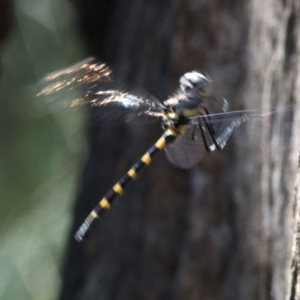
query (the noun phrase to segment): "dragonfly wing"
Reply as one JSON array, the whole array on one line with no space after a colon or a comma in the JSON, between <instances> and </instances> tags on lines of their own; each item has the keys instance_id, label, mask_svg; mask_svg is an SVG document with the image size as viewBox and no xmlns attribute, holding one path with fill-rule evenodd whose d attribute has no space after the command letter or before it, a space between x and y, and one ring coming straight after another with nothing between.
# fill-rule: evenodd
<instances>
[{"instance_id":1,"label":"dragonfly wing","mask_svg":"<svg viewBox=\"0 0 300 300\"><path fill-rule=\"evenodd\" d=\"M211 114L206 117L212 125L216 139L222 150L226 145L227 141L232 137L234 138L235 144L242 148L256 145L257 150L262 148L261 142L271 144L271 137L277 134L280 137L288 136L293 128L295 122L295 118L294 116L299 107L295 105L286 105L277 107L269 111L265 112L258 110L252 110L230 111L228 112ZM290 147L284 142L276 146L276 151L281 151ZM267 133L262 142L261 136L264 127L267 128ZM203 117L199 116L191 119L192 122L196 122ZM210 149L215 150L214 145L210 145Z\"/></svg>"},{"instance_id":2,"label":"dragonfly wing","mask_svg":"<svg viewBox=\"0 0 300 300\"><path fill-rule=\"evenodd\" d=\"M206 151L205 145L200 131L197 124L201 116L191 118L191 122L195 124L189 128L172 143L165 148L168 160L175 165L181 168L186 169L193 167L200 159L201 157ZM211 128L213 129L213 133L218 143L220 143L221 148L225 145L235 128L232 121L236 120L237 116L232 116L232 120L226 120L229 122L224 122L224 117L228 108L228 102L224 99L219 100L212 97L208 97L206 98L208 113L215 112L215 114L206 115L207 122L211 124ZM209 147L211 151L217 150L206 128L205 133ZM202 119L201 122L204 124Z\"/></svg>"},{"instance_id":3,"label":"dragonfly wing","mask_svg":"<svg viewBox=\"0 0 300 300\"><path fill-rule=\"evenodd\" d=\"M156 121L163 116L163 105L153 96L141 91L142 90L128 92L120 89L118 84L118 89L107 86L96 92L93 99L89 100L85 99L84 102L88 101L88 105L94 108L96 115L102 118L108 119L116 121L120 120L125 121L142 121L149 122Z\"/></svg>"},{"instance_id":4,"label":"dragonfly wing","mask_svg":"<svg viewBox=\"0 0 300 300\"><path fill-rule=\"evenodd\" d=\"M38 90L37 97L45 96L48 102L60 102L66 106L79 105L81 101L75 101L79 94L78 91L82 88L84 88L85 94L90 95L94 93L101 85L113 81L112 70L105 64L100 62L96 62L94 58L89 58L85 60L67 68L46 75L43 80L39 83L37 88ZM64 100L60 99L64 96Z\"/></svg>"},{"instance_id":5,"label":"dragonfly wing","mask_svg":"<svg viewBox=\"0 0 300 300\"><path fill-rule=\"evenodd\" d=\"M186 169L193 167L200 159L202 155L206 152L205 144L197 123L197 118L190 120L195 123L174 141L175 142L170 144L165 148L168 160L175 165L181 168ZM249 116L243 111L231 113L226 113L227 107L227 103L224 99L223 105L220 101L222 113L206 115L206 122L211 125L215 139L220 148L224 149L229 139L238 127L247 121L250 115L250 110L249 112ZM206 127L205 134L204 132L210 151L215 151L217 148L209 134ZM251 116L254 117L254 112L251 111ZM202 125L204 120L201 121Z\"/></svg>"},{"instance_id":6,"label":"dragonfly wing","mask_svg":"<svg viewBox=\"0 0 300 300\"><path fill-rule=\"evenodd\" d=\"M167 157L170 162L178 167L183 169L187 169L192 167L199 161L201 157L206 151L202 137L199 128L192 126L186 130L183 134L178 136L176 140L172 143L168 145L165 149Z\"/></svg>"},{"instance_id":7,"label":"dragonfly wing","mask_svg":"<svg viewBox=\"0 0 300 300\"><path fill-rule=\"evenodd\" d=\"M131 92L121 88L122 84L114 80L112 71L105 63L97 62L94 58L90 58L70 67L56 72L48 74L39 84L37 96L44 98L47 103L53 102L66 107L77 107L85 105L89 106L96 107L95 112L101 118L130 121L135 119L154 120L161 116L164 106L153 96L145 92L137 91Z\"/></svg>"}]
</instances>

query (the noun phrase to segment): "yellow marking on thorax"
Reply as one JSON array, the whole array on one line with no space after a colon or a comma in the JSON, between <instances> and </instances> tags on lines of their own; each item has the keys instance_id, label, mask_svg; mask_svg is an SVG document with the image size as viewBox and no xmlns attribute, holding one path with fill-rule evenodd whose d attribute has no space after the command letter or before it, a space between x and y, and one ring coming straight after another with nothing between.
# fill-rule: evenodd
<instances>
[{"instance_id":1,"label":"yellow marking on thorax","mask_svg":"<svg viewBox=\"0 0 300 300\"><path fill-rule=\"evenodd\" d=\"M173 112L169 112L171 113L167 113L167 117L171 119L178 119L178 117L179 117L177 113Z\"/></svg>"},{"instance_id":2,"label":"yellow marking on thorax","mask_svg":"<svg viewBox=\"0 0 300 300\"><path fill-rule=\"evenodd\" d=\"M199 114L199 110L197 109L184 109L182 113L184 117L190 117L197 116Z\"/></svg>"},{"instance_id":3,"label":"yellow marking on thorax","mask_svg":"<svg viewBox=\"0 0 300 300\"><path fill-rule=\"evenodd\" d=\"M113 186L113 190L118 194L122 194L123 193L123 189L120 184L116 183L118 184L116 184Z\"/></svg>"},{"instance_id":4,"label":"yellow marking on thorax","mask_svg":"<svg viewBox=\"0 0 300 300\"><path fill-rule=\"evenodd\" d=\"M141 159L141 161L145 163L147 165L149 165L151 162L151 158L149 154L147 152Z\"/></svg>"},{"instance_id":5,"label":"yellow marking on thorax","mask_svg":"<svg viewBox=\"0 0 300 300\"><path fill-rule=\"evenodd\" d=\"M110 204L107 199L103 198L99 203L100 206L104 209L109 209L110 208Z\"/></svg>"},{"instance_id":6,"label":"yellow marking on thorax","mask_svg":"<svg viewBox=\"0 0 300 300\"><path fill-rule=\"evenodd\" d=\"M137 173L134 171L136 170L130 169L127 174L133 179L135 179L137 177Z\"/></svg>"},{"instance_id":7,"label":"yellow marking on thorax","mask_svg":"<svg viewBox=\"0 0 300 300\"><path fill-rule=\"evenodd\" d=\"M163 137L162 137L155 143L155 147L159 149L163 149L166 145L166 139Z\"/></svg>"},{"instance_id":8,"label":"yellow marking on thorax","mask_svg":"<svg viewBox=\"0 0 300 300\"><path fill-rule=\"evenodd\" d=\"M97 218L99 218L98 214L93 210L90 214L94 219Z\"/></svg>"}]
</instances>

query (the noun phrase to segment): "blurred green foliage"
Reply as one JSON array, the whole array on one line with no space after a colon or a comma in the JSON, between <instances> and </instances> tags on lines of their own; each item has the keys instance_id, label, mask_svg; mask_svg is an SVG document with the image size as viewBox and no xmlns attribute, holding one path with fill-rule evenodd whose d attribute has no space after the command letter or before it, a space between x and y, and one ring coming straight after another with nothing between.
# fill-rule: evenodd
<instances>
[{"instance_id":1,"label":"blurred green foliage","mask_svg":"<svg viewBox=\"0 0 300 300\"><path fill-rule=\"evenodd\" d=\"M69 64L82 57L83 50L75 29L72 9L64 0L20 0L15 2L15 10L16 24L1 48L0 105L0 262L0 299L11 300L23 299L37 300L55 299L59 288L60 281L59 268L70 217L69 211L76 187L80 165L83 158L85 142L83 136L83 111L74 111L46 105L34 96L33 84L45 74Z\"/></svg>"}]
</instances>

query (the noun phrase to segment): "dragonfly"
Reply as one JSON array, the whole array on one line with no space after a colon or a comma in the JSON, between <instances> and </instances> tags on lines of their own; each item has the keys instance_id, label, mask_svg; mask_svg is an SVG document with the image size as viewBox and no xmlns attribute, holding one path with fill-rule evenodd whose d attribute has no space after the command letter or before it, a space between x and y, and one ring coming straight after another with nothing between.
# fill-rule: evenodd
<instances>
[{"instance_id":1,"label":"dragonfly","mask_svg":"<svg viewBox=\"0 0 300 300\"><path fill-rule=\"evenodd\" d=\"M64 106L75 107L86 105L98 108L100 117L111 119L121 117L126 121L132 121L138 119L154 121L160 121L164 133L154 144L100 200L84 221L74 236L77 242L81 242L89 230L92 224L111 208L112 200L121 195L130 181L134 180L142 169L150 164L156 154L164 149L168 160L177 167L185 169L192 168L200 159L205 152L223 151L234 130L251 118L261 118L262 114L257 110L228 111L228 102L224 99L217 99L212 96L212 79L207 75L195 70L184 74L179 80L179 89L165 101L161 102L152 95L140 92L121 90L114 79L112 70L104 63L92 58L88 59L68 68L48 74L41 82L42 86L36 96L46 98L46 102L58 102ZM276 113L275 109L267 114ZM83 91L81 95L77 94L79 90Z\"/></svg>"}]
</instances>

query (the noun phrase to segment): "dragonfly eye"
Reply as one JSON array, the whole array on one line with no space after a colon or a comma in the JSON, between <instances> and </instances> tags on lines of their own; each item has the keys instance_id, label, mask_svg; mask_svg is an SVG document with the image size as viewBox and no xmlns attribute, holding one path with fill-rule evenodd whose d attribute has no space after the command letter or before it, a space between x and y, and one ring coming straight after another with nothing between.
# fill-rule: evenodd
<instances>
[{"instance_id":1,"label":"dragonfly eye","mask_svg":"<svg viewBox=\"0 0 300 300\"><path fill-rule=\"evenodd\" d=\"M200 93L201 96L209 96L211 92L212 88L212 81L210 77L206 76L201 73L197 71L193 71L191 72L185 73L180 79L179 81L181 90L185 93L193 91Z\"/></svg>"}]
</instances>

